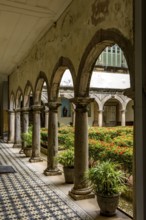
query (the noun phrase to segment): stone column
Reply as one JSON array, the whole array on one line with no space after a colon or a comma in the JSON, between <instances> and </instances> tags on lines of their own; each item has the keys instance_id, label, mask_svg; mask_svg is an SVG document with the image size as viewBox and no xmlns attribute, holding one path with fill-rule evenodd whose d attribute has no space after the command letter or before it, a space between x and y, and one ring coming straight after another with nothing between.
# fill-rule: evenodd
<instances>
[{"instance_id":1,"label":"stone column","mask_svg":"<svg viewBox=\"0 0 146 220\"><path fill-rule=\"evenodd\" d=\"M70 192L69 193L70 196L76 200L91 198L95 196L91 193L91 188L89 188L87 182L84 181L84 177L85 173L88 169L89 164L88 163L88 150L89 152L88 145L88 112L87 105L95 99L87 98L76 98L71 100L76 106L75 131L75 169L74 186Z\"/></svg>"},{"instance_id":2,"label":"stone column","mask_svg":"<svg viewBox=\"0 0 146 220\"><path fill-rule=\"evenodd\" d=\"M72 126L76 125L75 124L75 106L72 102Z\"/></svg>"},{"instance_id":3,"label":"stone column","mask_svg":"<svg viewBox=\"0 0 146 220\"><path fill-rule=\"evenodd\" d=\"M58 108L61 104L57 102L49 102L48 107L49 105L49 121L48 138L48 148L47 163L47 167L44 171L44 174L47 176L60 175L61 173L61 172L58 168L58 164L56 160L56 157L58 153L58 113Z\"/></svg>"},{"instance_id":4,"label":"stone column","mask_svg":"<svg viewBox=\"0 0 146 220\"><path fill-rule=\"evenodd\" d=\"M126 126L126 110L121 110L121 126Z\"/></svg>"},{"instance_id":5,"label":"stone column","mask_svg":"<svg viewBox=\"0 0 146 220\"><path fill-rule=\"evenodd\" d=\"M14 143L15 137L15 112L12 110L7 111L9 112L9 134L8 143Z\"/></svg>"},{"instance_id":6,"label":"stone column","mask_svg":"<svg viewBox=\"0 0 146 220\"><path fill-rule=\"evenodd\" d=\"M94 117L93 126L98 126L98 119L99 121L98 116L98 108L96 102L94 102Z\"/></svg>"},{"instance_id":7,"label":"stone column","mask_svg":"<svg viewBox=\"0 0 146 220\"><path fill-rule=\"evenodd\" d=\"M29 108L23 108L22 111L22 133L26 133L28 131L29 123ZM23 140L22 142L22 147L19 153L23 153L23 151L25 146L25 142Z\"/></svg>"},{"instance_id":8,"label":"stone column","mask_svg":"<svg viewBox=\"0 0 146 220\"><path fill-rule=\"evenodd\" d=\"M134 218L132 219L139 220L146 220L146 210L145 206L146 202L146 64L145 60L146 56L146 36L145 32L146 28L146 5L144 0L135 0L134 3L135 14L134 31L134 58L134 64L133 71L131 69L131 76L134 71L135 73L135 85L134 90L135 88L134 109L134 136L135 134L134 141L134 188L133 186L134 192Z\"/></svg>"},{"instance_id":9,"label":"stone column","mask_svg":"<svg viewBox=\"0 0 146 220\"><path fill-rule=\"evenodd\" d=\"M14 148L18 148L21 147L21 109L15 109L15 141L13 146Z\"/></svg>"},{"instance_id":10,"label":"stone column","mask_svg":"<svg viewBox=\"0 0 146 220\"><path fill-rule=\"evenodd\" d=\"M45 128L49 129L48 128L48 126L49 122L48 124L49 120L49 109L45 109Z\"/></svg>"},{"instance_id":11,"label":"stone column","mask_svg":"<svg viewBox=\"0 0 146 220\"><path fill-rule=\"evenodd\" d=\"M32 142L32 155L30 159L29 158L29 162L39 162L44 160L40 157L40 112L42 108L40 105L34 105L32 106L33 112L33 127Z\"/></svg>"},{"instance_id":12,"label":"stone column","mask_svg":"<svg viewBox=\"0 0 146 220\"><path fill-rule=\"evenodd\" d=\"M101 127L103 126L103 110L99 110L98 113L98 126Z\"/></svg>"}]
</instances>

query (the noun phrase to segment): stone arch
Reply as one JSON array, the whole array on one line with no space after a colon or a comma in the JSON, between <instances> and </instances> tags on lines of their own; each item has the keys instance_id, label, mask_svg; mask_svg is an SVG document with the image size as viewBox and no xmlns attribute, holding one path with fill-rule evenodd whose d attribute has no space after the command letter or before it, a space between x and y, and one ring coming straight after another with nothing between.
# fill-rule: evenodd
<instances>
[{"instance_id":1,"label":"stone arch","mask_svg":"<svg viewBox=\"0 0 146 220\"><path fill-rule=\"evenodd\" d=\"M101 29L97 31L86 48L82 57L78 71L77 84L77 90L78 88L76 95L79 96L83 97L87 97L89 93L89 86L93 68L98 57L101 53L105 47L110 46L116 44L122 49L127 62L130 74L131 86L133 90L134 86L134 67L133 50L133 46L130 40L129 40L123 36L121 32L115 29L109 29L105 30Z\"/></svg>"},{"instance_id":2,"label":"stone arch","mask_svg":"<svg viewBox=\"0 0 146 220\"><path fill-rule=\"evenodd\" d=\"M21 108L22 102L21 102L23 97L23 93L21 88L19 86L16 93L16 99L15 101L16 105L15 103L16 110L18 108Z\"/></svg>"},{"instance_id":3,"label":"stone arch","mask_svg":"<svg viewBox=\"0 0 146 220\"><path fill-rule=\"evenodd\" d=\"M99 110L101 110L101 105L102 105L101 101L98 97L94 97L93 95L94 100L97 105Z\"/></svg>"},{"instance_id":4,"label":"stone arch","mask_svg":"<svg viewBox=\"0 0 146 220\"><path fill-rule=\"evenodd\" d=\"M123 109L125 109L125 105L123 100L120 96L116 95L109 94L109 95L103 98L102 103L102 109L103 107L108 100L113 99L117 100L119 103L121 107L121 111Z\"/></svg>"},{"instance_id":5,"label":"stone arch","mask_svg":"<svg viewBox=\"0 0 146 220\"><path fill-rule=\"evenodd\" d=\"M9 109L12 111L14 110L15 106L15 98L13 90L10 95Z\"/></svg>"},{"instance_id":6,"label":"stone arch","mask_svg":"<svg viewBox=\"0 0 146 220\"><path fill-rule=\"evenodd\" d=\"M50 87L50 91L49 95L50 93L49 99L52 100L52 101L57 99L59 90L60 82L64 72L67 69L69 69L71 73L73 81L74 88L76 88L76 76L74 67L72 63L69 59L64 57L60 57L60 58L55 66L55 68L54 68L51 80Z\"/></svg>"},{"instance_id":7,"label":"stone arch","mask_svg":"<svg viewBox=\"0 0 146 220\"><path fill-rule=\"evenodd\" d=\"M24 91L23 108L24 107L29 107L30 98L31 92L33 95L33 88L31 83L29 82L31 81L27 81Z\"/></svg>"},{"instance_id":8,"label":"stone arch","mask_svg":"<svg viewBox=\"0 0 146 220\"><path fill-rule=\"evenodd\" d=\"M130 102L134 102L133 99L129 98L126 99L125 107L127 107L127 106Z\"/></svg>"},{"instance_id":9,"label":"stone arch","mask_svg":"<svg viewBox=\"0 0 146 220\"><path fill-rule=\"evenodd\" d=\"M33 100L35 105L40 105L41 103L41 94L44 83L45 81L46 85L47 93L48 95L49 87L48 80L46 74L44 72L40 72L37 78L34 91Z\"/></svg>"},{"instance_id":10,"label":"stone arch","mask_svg":"<svg viewBox=\"0 0 146 220\"><path fill-rule=\"evenodd\" d=\"M134 123L134 100L132 99L128 99L126 105L126 121L127 125L133 125Z\"/></svg>"}]
</instances>

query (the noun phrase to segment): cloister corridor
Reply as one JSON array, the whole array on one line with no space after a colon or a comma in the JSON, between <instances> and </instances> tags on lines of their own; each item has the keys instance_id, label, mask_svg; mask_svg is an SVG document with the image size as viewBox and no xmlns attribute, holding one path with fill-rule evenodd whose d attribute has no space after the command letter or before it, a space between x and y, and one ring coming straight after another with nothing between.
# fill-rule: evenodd
<instances>
[{"instance_id":1,"label":"cloister corridor","mask_svg":"<svg viewBox=\"0 0 146 220\"><path fill-rule=\"evenodd\" d=\"M65 184L63 175L57 176L51 176L47 177L42 172L46 166L46 156L42 153L43 162L34 163L30 163L27 157L19 153L20 149L18 148L13 148L13 145L0 142L0 146L1 152L0 160L3 165L12 165L16 172L17 173L1 174L0 179L0 199L1 203L0 212L0 219L3 220L18 219L25 220L29 219L50 220L57 220L61 219L68 220L72 219L75 220L106 220L107 218L100 215L99 212L99 208L97 204L96 199L89 199L77 201L72 200L68 195L68 191L72 188L72 184ZM130 218L118 210L116 216L112 217L108 217L109 220L130 220ZM2 209L6 211L4 213Z\"/></svg>"}]
</instances>

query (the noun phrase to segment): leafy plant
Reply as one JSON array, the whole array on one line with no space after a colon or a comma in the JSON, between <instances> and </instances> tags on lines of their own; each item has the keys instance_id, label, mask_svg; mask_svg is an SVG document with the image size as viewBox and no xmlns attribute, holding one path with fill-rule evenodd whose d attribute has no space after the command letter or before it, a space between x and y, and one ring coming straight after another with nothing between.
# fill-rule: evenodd
<instances>
[{"instance_id":1,"label":"leafy plant","mask_svg":"<svg viewBox=\"0 0 146 220\"><path fill-rule=\"evenodd\" d=\"M23 133L22 133L21 137L22 135L22 139L25 143L27 147L31 147L32 145L32 127L31 125L28 129L28 131Z\"/></svg>"},{"instance_id":2,"label":"leafy plant","mask_svg":"<svg viewBox=\"0 0 146 220\"><path fill-rule=\"evenodd\" d=\"M119 165L108 160L109 161L105 161L98 164L94 167L88 170L88 171L86 174L86 179L91 185L92 186L95 193L105 196L111 196L117 194L118 194L124 190L125 188L125 174L119 169Z\"/></svg>"},{"instance_id":3,"label":"leafy plant","mask_svg":"<svg viewBox=\"0 0 146 220\"><path fill-rule=\"evenodd\" d=\"M57 158L58 162L64 166L65 167L74 167L74 151L71 149L67 150L66 150L60 153Z\"/></svg>"}]
</instances>

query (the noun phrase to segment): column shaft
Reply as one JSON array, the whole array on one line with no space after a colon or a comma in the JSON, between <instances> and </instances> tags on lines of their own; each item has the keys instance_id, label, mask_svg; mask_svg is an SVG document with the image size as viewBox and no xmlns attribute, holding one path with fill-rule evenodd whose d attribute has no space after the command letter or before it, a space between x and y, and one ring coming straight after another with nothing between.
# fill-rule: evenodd
<instances>
[{"instance_id":1,"label":"column shaft","mask_svg":"<svg viewBox=\"0 0 146 220\"><path fill-rule=\"evenodd\" d=\"M15 112L10 110L9 113L9 136L8 143L14 143L15 137Z\"/></svg>"},{"instance_id":2,"label":"column shaft","mask_svg":"<svg viewBox=\"0 0 146 220\"><path fill-rule=\"evenodd\" d=\"M21 115L20 111L22 111L20 109L16 109L15 112L15 141L13 147L21 147Z\"/></svg>"},{"instance_id":3,"label":"column shaft","mask_svg":"<svg viewBox=\"0 0 146 220\"><path fill-rule=\"evenodd\" d=\"M48 111L50 110L45 110L45 128L49 129L48 128L49 122L49 112Z\"/></svg>"},{"instance_id":4,"label":"column shaft","mask_svg":"<svg viewBox=\"0 0 146 220\"><path fill-rule=\"evenodd\" d=\"M32 105L33 111L33 128L32 143L32 155L29 161L32 162L38 162L42 161L42 158L40 156L40 114L41 106L39 105L34 105L33 107Z\"/></svg>"},{"instance_id":5,"label":"column shaft","mask_svg":"<svg viewBox=\"0 0 146 220\"><path fill-rule=\"evenodd\" d=\"M98 113L98 123L99 127L102 127L103 125L103 110L99 110Z\"/></svg>"},{"instance_id":6,"label":"column shaft","mask_svg":"<svg viewBox=\"0 0 146 220\"><path fill-rule=\"evenodd\" d=\"M23 108L22 111L22 133L26 133L28 131L29 123L29 109L27 108ZM23 152L25 146L25 143L26 142L22 141L22 147L20 151L20 153L24 153Z\"/></svg>"},{"instance_id":7,"label":"column shaft","mask_svg":"<svg viewBox=\"0 0 146 220\"><path fill-rule=\"evenodd\" d=\"M88 114L87 105L94 99L83 98L85 99L79 98L75 99L73 99L73 100L76 105L76 109L75 128L75 170L74 185L73 189L69 192L70 196L76 200L88 198L92 198L93 196L92 192L91 194L91 190L88 186L87 182L85 181L84 180L85 173L88 169L89 164L88 163L88 150L89 152L88 145Z\"/></svg>"},{"instance_id":8,"label":"column shaft","mask_svg":"<svg viewBox=\"0 0 146 220\"><path fill-rule=\"evenodd\" d=\"M60 105L60 103L54 102L50 102L49 105L49 121L48 138L48 148L47 163L47 167L44 172L44 174L48 176L51 175L60 175L61 173L61 172L58 168L58 164L56 159L58 152L58 117L57 110Z\"/></svg>"},{"instance_id":9,"label":"column shaft","mask_svg":"<svg viewBox=\"0 0 146 220\"><path fill-rule=\"evenodd\" d=\"M126 112L127 111L123 110L121 112L121 126L126 126Z\"/></svg>"}]
</instances>

